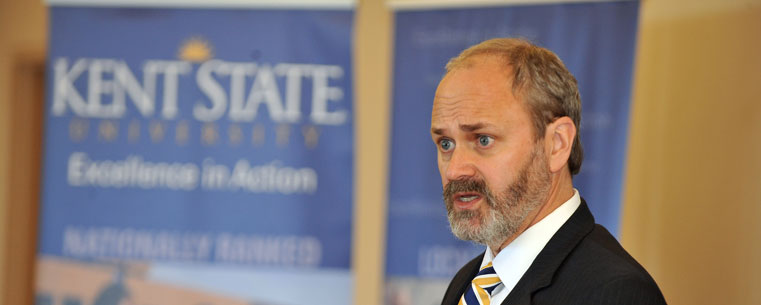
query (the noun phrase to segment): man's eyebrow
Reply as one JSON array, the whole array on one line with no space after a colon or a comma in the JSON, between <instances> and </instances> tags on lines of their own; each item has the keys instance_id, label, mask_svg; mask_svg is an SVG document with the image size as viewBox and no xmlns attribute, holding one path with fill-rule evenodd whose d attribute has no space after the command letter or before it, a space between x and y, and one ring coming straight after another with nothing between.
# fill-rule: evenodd
<instances>
[{"instance_id":1,"label":"man's eyebrow","mask_svg":"<svg viewBox=\"0 0 761 305\"><path fill-rule=\"evenodd\" d=\"M466 132L471 132L484 128L488 126L488 124L482 123L477 123L473 124L466 124L460 125L460 129Z\"/></svg>"},{"instance_id":2,"label":"man's eyebrow","mask_svg":"<svg viewBox=\"0 0 761 305\"><path fill-rule=\"evenodd\" d=\"M490 124L482 123L477 123L473 124L464 124L459 126L460 130L462 130L466 132L471 132L491 126ZM440 128L432 127L431 129L431 133L434 134L440 135L444 133L444 129Z\"/></svg>"}]
</instances>

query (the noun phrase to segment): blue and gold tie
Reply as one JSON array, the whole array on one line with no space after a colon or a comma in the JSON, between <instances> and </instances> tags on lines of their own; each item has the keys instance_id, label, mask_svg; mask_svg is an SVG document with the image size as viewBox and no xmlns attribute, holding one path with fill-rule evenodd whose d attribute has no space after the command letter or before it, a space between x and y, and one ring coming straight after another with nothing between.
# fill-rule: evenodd
<instances>
[{"instance_id":1,"label":"blue and gold tie","mask_svg":"<svg viewBox=\"0 0 761 305\"><path fill-rule=\"evenodd\" d=\"M491 301L491 293L501 282L494 269L491 262L482 268L472 281L470 286L466 290L459 302L458 305L490 305Z\"/></svg>"}]
</instances>

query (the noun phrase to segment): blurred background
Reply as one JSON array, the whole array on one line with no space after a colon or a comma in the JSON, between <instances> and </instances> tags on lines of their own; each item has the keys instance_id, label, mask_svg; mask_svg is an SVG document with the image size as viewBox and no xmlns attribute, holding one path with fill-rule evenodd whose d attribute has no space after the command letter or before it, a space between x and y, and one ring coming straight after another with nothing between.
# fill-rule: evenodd
<instances>
[{"instance_id":1,"label":"blurred background","mask_svg":"<svg viewBox=\"0 0 761 305\"><path fill-rule=\"evenodd\" d=\"M129 9L36 1L0 0L0 304L436 304L452 272L480 248L449 240L441 203L436 201L440 189L427 128L431 94L445 61L465 46L499 34L531 38L557 52L580 81L583 102L591 156L576 184L583 196L598 198L595 216L618 236L625 248L652 274L670 304L761 304L761 158L761 0L537 2L485 2L482 7L453 5L447 1L381 0L336 1L318 6L295 2L282 7L257 7L230 0L222 9L208 3L180 9L137 3ZM128 116L122 121L77 111L75 97L63 97L66 110L59 116L54 108L53 84L69 76L74 91L93 84L76 69L96 66L97 59L127 84L126 72L146 82L145 69L154 62L165 104L172 74L180 76L179 92L207 93L210 87L183 87L183 71L212 71L218 85L233 87L235 73L241 73L247 91L279 83L285 108L275 111L265 92L259 101L269 118L181 123L193 109L155 110L156 116L144 117L134 92L128 92ZM162 190L103 187L71 176L71 159L84 150L92 165L99 159L129 162L173 162L185 164L202 187L183 193L181 184L168 178ZM247 180L233 190L217 190L206 169L233 170L243 168L252 176L269 166L303 174L293 188L271 190ZM151 239L155 248L161 239L200 251L197 257L181 252L124 255L91 245L114 235ZM304 96L288 105L287 75L300 75ZM271 64L277 81L258 80L267 65L247 66L251 62ZM290 109L304 103L302 121L291 120ZM258 249L278 249L274 254L257 254ZM323 180L313 186L311 170ZM240 133L247 144L235 147ZM91 133L79 139L85 125ZM444 48L436 44L458 40Z\"/></svg>"}]
</instances>

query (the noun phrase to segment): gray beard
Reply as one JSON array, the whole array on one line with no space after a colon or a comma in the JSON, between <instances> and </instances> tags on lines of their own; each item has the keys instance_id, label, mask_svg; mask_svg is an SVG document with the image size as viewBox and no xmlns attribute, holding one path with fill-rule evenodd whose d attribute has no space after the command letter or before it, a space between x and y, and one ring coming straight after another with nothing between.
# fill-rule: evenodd
<instances>
[{"instance_id":1,"label":"gray beard","mask_svg":"<svg viewBox=\"0 0 761 305\"><path fill-rule=\"evenodd\" d=\"M495 196L483 180L478 179L456 180L450 181L445 187L443 195L448 213L448 218L453 234L460 239L472 241L481 244L490 246L496 252L504 241L515 235L530 213L542 205L547 197L551 184L548 163L541 150L541 145L535 145L535 149L527 163L522 167L513 183L506 188L499 196ZM480 209L476 210L454 211L453 195L458 192L477 192L482 194L489 209L484 213Z\"/></svg>"}]
</instances>

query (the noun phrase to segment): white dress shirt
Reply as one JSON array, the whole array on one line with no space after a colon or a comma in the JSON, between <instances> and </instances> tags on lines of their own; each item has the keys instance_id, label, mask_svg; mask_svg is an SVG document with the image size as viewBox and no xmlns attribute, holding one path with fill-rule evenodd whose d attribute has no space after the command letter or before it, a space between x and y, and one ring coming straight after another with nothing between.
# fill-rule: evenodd
<instances>
[{"instance_id":1,"label":"white dress shirt","mask_svg":"<svg viewBox=\"0 0 761 305\"><path fill-rule=\"evenodd\" d=\"M497 276L501 279L502 284L496 287L492 293L491 304L501 304L505 299L530 266L540 252L552 237L559 229L570 217L580 205L580 196L577 190L574 188L574 195L567 201L541 220L527 229L503 249L494 257L491 249L487 247L481 266L482 267L492 262Z\"/></svg>"}]
</instances>

